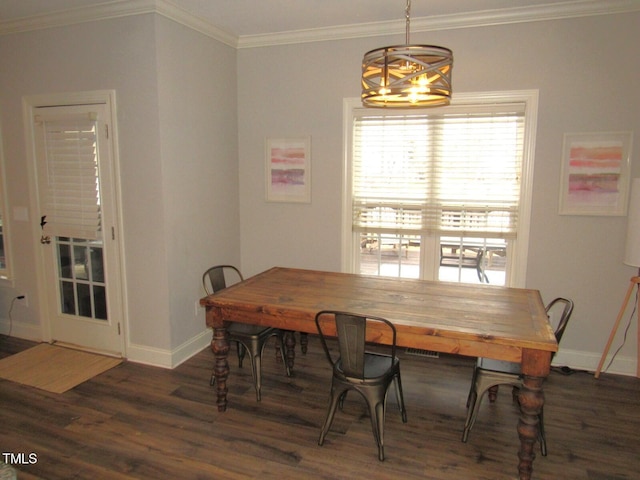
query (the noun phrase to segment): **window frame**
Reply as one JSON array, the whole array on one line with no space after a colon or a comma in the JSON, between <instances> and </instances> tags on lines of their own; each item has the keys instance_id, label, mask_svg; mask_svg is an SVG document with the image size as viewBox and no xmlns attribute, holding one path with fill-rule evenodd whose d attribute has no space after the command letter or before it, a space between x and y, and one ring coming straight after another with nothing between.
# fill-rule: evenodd
<instances>
[{"instance_id":1,"label":"window frame","mask_svg":"<svg viewBox=\"0 0 640 480\"><path fill-rule=\"evenodd\" d=\"M507 260L510 265L505 282L506 286L525 287L529 239L536 130L537 120L538 90L519 90L512 91L456 93L451 102L452 105L485 105L499 103L525 103L522 175L518 215L519 221L517 238L510 241ZM356 273L359 233L352 230L352 180L353 124L357 111L363 108L359 98L346 98L343 102L343 173L342 236L341 267L344 272ZM435 255L426 255L427 249L431 248L435 250L436 236L425 236L421 278L437 278L438 263L435 259Z\"/></svg>"},{"instance_id":2,"label":"window frame","mask_svg":"<svg viewBox=\"0 0 640 480\"><path fill-rule=\"evenodd\" d=\"M12 287L12 276L11 267L12 263L11 252L11 243L8 234L10 230L10 221L7 215L6 186L6 171L5 160L2 145L3 145L2 128L0 124L0 215L5 262L5 268L0 267L0 285L4 285L8 284Z\"/></svg>"}]
</instances>

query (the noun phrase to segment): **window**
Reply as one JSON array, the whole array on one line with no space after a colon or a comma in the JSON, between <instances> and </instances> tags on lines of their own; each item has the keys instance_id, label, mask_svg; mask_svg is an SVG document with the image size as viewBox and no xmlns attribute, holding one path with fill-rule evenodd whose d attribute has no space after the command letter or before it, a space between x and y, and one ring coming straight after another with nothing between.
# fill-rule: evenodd
<instances>
[{"instance_id":1,"label":"window","mask_svg":"<svg viewBox=\"0 0 640 480\"><path fill-rule=\"evenodd\" d=\"M533 131L537 95L533 92L516 92L504 94L457 95L451 106L431 109L393 110L364 108L350 101L345 110L346 137L348 141L345 216L345 266L347 271L378 275L506 285L523 284L528 231Z\"/></svg>"}]
</instances>

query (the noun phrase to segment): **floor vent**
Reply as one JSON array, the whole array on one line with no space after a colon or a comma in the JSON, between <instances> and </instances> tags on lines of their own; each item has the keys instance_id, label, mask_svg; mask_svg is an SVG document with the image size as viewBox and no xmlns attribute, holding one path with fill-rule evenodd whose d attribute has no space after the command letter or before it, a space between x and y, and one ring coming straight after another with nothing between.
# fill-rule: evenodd
<instances>
[{"instance_id":1,"label":"floor vent","mask_svg":"<svg viewBox=\"0 0 640 480\"><path fill-rule=\"evenodd\" d=\"M439 358L439 352L427 350L412 348L407 348L406 351L407 354L412 355L431 358Z\"/></svg>"}]
</instances>

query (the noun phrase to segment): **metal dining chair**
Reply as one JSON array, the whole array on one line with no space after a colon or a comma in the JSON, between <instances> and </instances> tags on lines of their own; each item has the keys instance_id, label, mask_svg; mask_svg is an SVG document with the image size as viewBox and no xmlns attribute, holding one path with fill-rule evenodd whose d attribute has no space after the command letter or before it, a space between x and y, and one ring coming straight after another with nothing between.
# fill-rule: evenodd
<instances>
[{"instance_id":1,"label":"metal dining chair","mask_svg":"<svg viewBox=\"0 0 640 480\"><path fill-rule=\"evenodd\" d=\"M462 442L467 442L469 434L476 420L483 396L488 392L490 401L494 403L499 385L511 385L514 389L512 396L515 401L522 383L519 363L501 361L480 357L477 361L473 374L471 385L467 401L467 416L462 437ZM571 300L559 297L551 301L546 307L547 316L555 308L563 307L555 332L556 342L560 342L572 313L574 305ZM538 417L540 449L543 456L547 455L546 433L544 429L543 412L541 411Z\"/></svg>"},{"instance_id":2,"label":"metal dining chair","mask_svg":"<svg viewBox=\"0 0 640 480\"><path fill-rule=\"evenodd\" d=\"M251 362L253 378L257 401L261 401L261 370L262 352L269 338L276 335L279 348L278 352L279 360L284 362L287 376L292 375L289 367L282 357L285 351L284 334L281 330L275 328L229 321L227 325L228 341L236 343L239 367L242 368L244 356L248 353ZM216 265L206 270L202 278L204 290L209 295L225 289L229 284L244 280L238 268L231 265ZM210 383L212 387L215 382L215 377L212 373Z\"/></svg>"},{"instance_id":3,"label":"metal dining chair","mask_svg":"<svg viewBox=\"0 0 640 480\"><path fill-rule=\"evenodd\" d=\"M319 437L319 445L323 445L324 441L333 421L338 405L342 406L348 392L354 390L361 394L367 403L374 437L378 447L378 459L384 461L384 423L387 391L391 383L395 384L396 395L403 422L407 423L407 416L403 397L400 372L400 362L396 354L396 331L394 325L386 319L336 311L325 310L317 313L315 320L321 343L333 371L328 412ZM387 330L384 332L393 342L388 346L389 354L366 351L367 326L374 328ZM332 353L327 343L327 332L337 332L339 353Z\"/></svg>"}]
</instances>

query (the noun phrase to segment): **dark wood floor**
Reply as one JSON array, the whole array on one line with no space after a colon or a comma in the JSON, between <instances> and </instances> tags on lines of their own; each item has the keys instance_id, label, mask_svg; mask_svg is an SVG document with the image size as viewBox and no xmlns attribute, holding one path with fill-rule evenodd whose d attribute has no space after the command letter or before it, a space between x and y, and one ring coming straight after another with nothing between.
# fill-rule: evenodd
<instances>
[{"instance_id":1,"label":"dark wood floor","mask_svg":"<svg viewBox=\"0 0 640 480\"><path fill-rule=\"evenodd\" d=\"M386 418L385 461L379 462L365 406L355 395L348 398L343 412L339 412L323 447L316 444L324 417L331 374L316 338L311 338L308 355L297 357L294 377L287 378L271 354L265 355L262 402L256 403L248 366L239 371L234 360L229 385L229 409L218 414L209 381L213 356L208 348L172 371L127 362L65 393L55 395L0 379L0 446L1 452L37 454L37 463L17 466L19 480L91 479L285 479L484 479L516 479L517 407L512 404L509 389L503 388L496 404L484 403L468 444L460 443L473 360L450 356L434 359L401 354L402 372L409 422L403 425L391 392ZM640 379L604 374L596 381L591 374L578 372L570 376L552 373L547 382L545 415L549 454L534 461L534 479L609 480L640 479ZM26 341L0 336L0 358L33 345Z\"/></svg>"}]
</instances>

